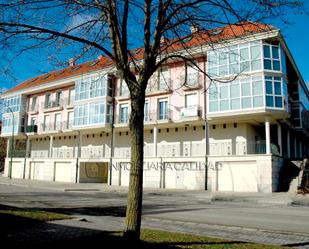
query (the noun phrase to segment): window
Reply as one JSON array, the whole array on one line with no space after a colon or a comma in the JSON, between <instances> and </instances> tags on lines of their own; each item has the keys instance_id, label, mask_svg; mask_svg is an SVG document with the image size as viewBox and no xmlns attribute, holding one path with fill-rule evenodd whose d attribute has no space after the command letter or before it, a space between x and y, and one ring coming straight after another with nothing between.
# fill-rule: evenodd
<instances>
[{"instance_id":1,"label":"window","mask_svg":"<svg viewBox=\"0 0 309 249\"><path fill-rule=\"evenodd\" d=\"M106 108L106 118L105 122L107 123L111 123L112 121L113 110L112 109L112 105L111 103L107 103Z\"/></svg>"},{"instance_id":2,"label":"window","mask_svg":"<svg viewBox=\"0 0 309 249\"><path fill-rule=\"evenodd\" d=\"M3 113L8 113L21 111L21 96L13 96L15 97L5 98L3 101Z\"/></svg>"},{"instance_id":3,"label":"window","mask_svg":"<svg viewBox=\"0 0 309 249\"><path fill-rule=\"evenodd\" d=\"M144 108L144 121L149 121L149 102L147 101L145 101Z\"/></svg>"},{"instance_id":4,"label":"window","mask_svg":"<svg viewBox=\"0 0 309 249\"><path fill-rule=\"evenodd\" d=\"M159 72L159 82L158 89L161 90L165 90L169 89L170 85L170 77L168 68L161 68Z\"/></svg>"},{"instance_id":5,"label":"window","mask_svg":"<svg viewBox=\"0 0 309 249\"><path fill-rule=\"evenodd\" d=\"M57 113L56 115L55 113L55 118L54 129L57 130L61 130L61 121L62 117L61 119L61 113Z\"/></svg>"},{"instance_id":6,"label":"window","mask_svg":"<svg viewBox=\"0 0 309 249\"><path fill-rule=\"evenodd\" d=\"M74 120L74 113L72 112L68 112L67 123L66 129L67 128L68 129L72 129L72 127Z\"/></svg>"},{"instance_id":7,"label":"window","mask_svg":"<svg viewBox=\"0 0 309 249\"><path fill-rule=\"evenodd\" d=\"M283 108L283 97L282 84L282 80L280 77L266 76L265 79L265 85L266 97L265 95L266 101L266 106L269 107L279 108Z\"/></svg>"},{"instance_id":8,"label":"window","mask_svg":"<svg viewBox=\"0 0 309 249\"><path fill-rule=\"evenodd\" d=\"M129 90L127 85L124 79L123 79L121 80L120 81L120 96L129 96Z\"/></svg>"},{"instance_id":9,"label":"window","mask_svg":"<svg viewBox=\"0 0 309 249\"><path fill-rule=\"evenodd\" d=\"M52 107L51 106L51 94L49 93L48 92L45 96L45 100L44 105L45 109L48 108Z\"/></svg>"},{"instance_id":10,"label":"window","mask_svg":"<svg viewBox=\"0 0 309 249\"><path fill-rule=\"evenodd\" d=\"M189 63L187 66L187 71L186 80L185 84L188 86L195 86L199 84L199 70L193 63ZM199 62L195 62L196 65Z\"/></svg>"},{"instance_id":11,"label":"window","mask_svg":"<svg viewBox=\"0 0 309 249\"><path fill-rule=\"evenodd\" d=\"M87 124L94 124L103 123L104 121L104 115L105 111L104 109L105 107L103 103L98 102L94 102L89 104L89 123Z\"/></svg>"},{"instance_id":12,"label":"window","mask_svg":"<svg viewBox=\"0 0 309 249\"><path fill-rule=\"evenodd\" d=\"M31 121L30 125L32 126L36 125L36 117L31 117Z\"/></svg>"},{"instance_id":13,"label":"window","mask_svg":"<svg viewBox=\"0 0 309 249\"><path fill-rule=\"evenodd\" d=\"M128 118L129 114L128 110L128 106L127 104L123 104L121 105L120 106L120 117L119 122L122 123L128 123Z\"/></svg>"},{"instance_id":14,"label":"window","mask_svg":"<svg viewBox=\"0 0 309 249\"><path fill-rule=\"evenodd\" d=\"M51 116L48 115L44 116L43 127L43 131L49 131L50 129L50 117Z\"/></svg>"},{"instance_id":15,"label":"window","mask_svg":"<svg viewBox=\"0 0 309 249\"><path fill-rule=\"evenodd\" d=\"M169 118L168 107L168 100L166 99L159 99L158 107L159 111L159 118L158 116L159 120L169 119L167 118Z\"/></svg>"},{"instance_id":16,"label":"window","mask_svg":"<svg viewBox=\"0 0 309 249\"><path fill-rule=\"evenodd\" d=\"M63 92L60 91L56 92L55 108L56 107L57 107L61 106L62 98L62 93Z\"/></svg>"},{"instance_id":17,"label":"window","mask_svg":"<svg viewBox=\"0 0 309 249\"><path fill-rule=\"evenodd\" d=\"M212 83L209 89L209 112L216 112L221 111L236 110L260 107L264 107L263 81L263 77L257 76L259 77L252 77L234 80L233 82L220 83L216 84Z\"/></svg>"},{"instance_id":18,"label":"window","mask_svg":"<svg viewBox=\"0 0 309 249\"><path fill-rule=\"evenodd\" d=\"M186 95L185 96L185 107L197 106L197 94L188 94Z\"/></svg>"},{"instance_id":19,"label":"window","mask_svg":"<svg viewBox=\"0 0 309 249\"><path fill-rule=\"evenodd\" d=\"M257 41L255 42L250 42L215 50L213 51L209 51L207 55L208 57L208 64L207 68L208 70L208 74L214 77L224 77L229 75L233 75L245 72L260 70L262 69L262 58L261 54L262 48L262 41Z\"/></svg>"},{"instance_id":20,"label":"window","mask_svg":"<svg viewBox=\"0 0 309 249\"><path fill-rule=\"evenodd\" d=\"M85 99L98 97L107 95L111 96L112 86L112 78L111 78L106 75L101 75L99 76L95 76L89 77L76 81L75 95L75 99L76 101Z\"/></svg>"},{"instance_id":21,"label":"window","mask_svg":"<svg viewBox=\"0 0 309 249\"><path fill-rule=\"evenodd\" d=\"M269 70L279 71L281 70L280 59L280 52L279 45L265 44L263 45L264 59L264 69Z\"/></svg>"},{"instance_id":22,"label":"window","mask_svg":"<svg viewBox=\"0 0 309 249\"><path fill-rule=\"evenodd\" d=\"M260 107L264 106L263 97L263 82L261 78L259 77L253 77L252 80L252 89L253 103L253 107Z\"/></svg>"},{"instance_id":23,"label":"window","mask_svg":"<svg viewBox=\"0 0 309 249\"><path fill-rule=\"evenodd\" d=\"M30 111L36 111L37 107L36 109L37 105L37 96L35 96L31 98L31 104Z\"/></svg>"},{"instance_id":24,"label":"window","mask_svg":"<svg viewBox=\"0 0 309 249\"><path fill-rule=\"evenodd\" d=\"M68 104L71 105L74 103L75 97L75 89L70 89L69 91L69 95Z\"/></svg>"},{"instance_id":25,"label":"window","mask_svg":"<svg viewBox=\"0 0 309 249\"><path fill-rule=\"evenodd\" d=\"M238 81L234 82L233 82L230 87L230 97L231 101L230 106L232 110L239 109L240 109L240 85Z\"/></svg>"}]
</instances>

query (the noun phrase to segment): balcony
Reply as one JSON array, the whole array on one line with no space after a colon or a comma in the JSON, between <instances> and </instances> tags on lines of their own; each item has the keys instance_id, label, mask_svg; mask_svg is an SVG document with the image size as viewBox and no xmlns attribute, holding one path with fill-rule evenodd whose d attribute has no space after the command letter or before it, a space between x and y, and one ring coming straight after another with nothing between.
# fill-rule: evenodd
<instances>
[{"instance_id":1,"label":"balcony","mask_svg":"<svg viewBox=\"0 0 309 249\"><path fill-rule=\"evenodd\" d=\"M38 126L36 125L29 125L27 126L26 127L26 133L37 133L38 129Z\"/></svg>"},{"instance_id":2,"label":"balcony","mask_svg":"<svg viewBox=\"0 0 309 249\"><path fill-rule=\"evenodd\" d=\"M72 130L73 128L73 120L69 120L71 121L64 121L62 124L62 130Z\"/></svg>"},{"instance_id":3,"label":"balcony","mask_svg":"<svg viewBox=\"0 0 309 249\"><path fill-rule=\"evenodd\" d=\"M51 101L47 103L42 102L43 110L44 112L57 111L61 110L63 107L63 101L61 100L59 101Z\"/></svg>"},{"instance_id":4,"label":"balcony","mask_svg":"<svg viewBox=\"0 0 309 249\"><path fill-rule=\"evenodd\" d=\"M171 91L172 83L171 79L169 77L167 78L161 79L161 82L159 78L157 79L153 79L149 80L146 90L146 94L147 96L159 94L169 92Z\"/></svg>"},{"instance_id":5,"label":"balcony","mask_svg":"<svg viewBox=\"0 0 309 249\"><path fill-rule=\"evenodd\" d=\"M29 157L29 156L26 151L27 150L14 150L13 152L9 151L8 155L9 159L10 157L17 158L24 158Z\"/></svg>"},{"instance_id":6,"label":"balcony","mask_svg":"<svg viewBox=\"0 0 309 249\"><path fill-rule=\"evenodd\" d=\"M197 118L199 118L201 115L201 108L197 105L193 106L191 106L185 107L180 109L180 119Z\"/></svg>"},{"instance_id":7,"label":"balcony","mask_svg":"<svg viewBox=\"0 0 309 249\"><path fill-rule=\"evenodd\" d=\"M185 75L180 78L180 86L182 86L185 88L182 90L189 90L199 88L201 87L201 77L199 73L190 73L186 75Z\"/></svg>"},{"instance_id":8,"label":"balcony","mask_svg":"<svg viewBox=\"0 0 309 249\"><path fill-rule=\"evenodd\" d=\"M75 107L74 106L74 98L64 98L63 100L64 106L68 109Z\"/></svg>"},{"instance_id":9,"label":"balcony","mask_svg":"<svg viewBox=\"0 0 309 249\"><path fill-rule=\"evenodd\" d=\"M51 123L41 124L40 131L43 132L58 132L62 130L63 129L62 124L62 122L58 122L54 123Z\"/></svg>"},{"instance_id":10,"label":"balcony","mask_svg":"<svg viewBox=\"0 0 309 249\"><path fill-rule=\"evenodd\" d=\"M39 112L39 104L34 104L36 105L31 105L29 108L29 114L35 114Z\"/></svg>"},{"instance_id":11,"label":"balcony","mask_svg":"<svg viewBox=\"0 0 309 249\"><path fill-rule=\"evenodd\" d=\"M144 121L147 125L147 123L151 123L155 122L162 123L171 121L172 117L172 110L168 109L164 110L166 111L158 112L157 110L149 111L144 117Z\"/></svg>"}]
</instances>

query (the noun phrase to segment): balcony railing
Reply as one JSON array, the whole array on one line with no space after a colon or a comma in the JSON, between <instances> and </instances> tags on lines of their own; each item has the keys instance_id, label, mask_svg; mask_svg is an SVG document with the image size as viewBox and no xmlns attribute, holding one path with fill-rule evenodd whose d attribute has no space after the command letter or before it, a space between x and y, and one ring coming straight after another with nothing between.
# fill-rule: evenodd
<instances>
[{"instance_id":1,"label":"balcony railing","mask_svg":"<svg viewBox=\"0 0 309 249\"><path fill-rule=\"evenodd\" d=\"M38 112L39 110L39 104L34 104L36 105L30 105L29 108L29 112Z\"/></svg>"},{"instance_id":2,"label":"balcony railing","mask_svg":"<svg viewBox=\"0 0 309 249\"><path fill-rule=\"evenodd\" d=\"M172 116L172 110L168 109L164 110L166 111L159 112L156 110L149 111L144 117L144 121L147 122L164 121L171 120Z\"/></svg>"},{"instance_id":3,"label":"balcony railing","mask_svg":"<svg viewBox=\"0 0 309 249\"><path fill-rule=\"evenodd\" d=\"M54 123L49 123L41 124L41 128L40 131L44 132L55 131L59 131L63 130L62 122L58 122Z\"/></svg>"},{"instance_id":4,"label":"balcony railing","mask_svg":"<svg viewBox=\"0 0 309 249\"><path fill-rule=\"evenodd\" d=\"M146 93L148 93L160 91L169 91L171 88L172 82L170 78L168 77L166 78L158 78L149 80L146 90Z\"/></svg>"},{"instance_id":5,"label":"balcony railing","mask_svg":"<svg viewBox=\"0 0 309 249\"><path fill-rule=\"evenodd\" d=\"M11 157L18 158L22 158L29 157L29 156L26 152L26 150L15 150L12 152L13 151L9 151L8 156Z\"/></svg>"},{"instance_id":6,"label":"balcony railing","mask_svg":"<svg viewBox=\"0 0 309 249\"><path fill-rule=\"evenodd\" d=\"M34 158L48 158L49 154L49 151L47 150L32 150L31 153L31 157Z\"/></svg>"},{"instance_id":7,"label":"balcony railing","mask_svg":"<svg viewBox=\"0 0 309 249\"><path fill-rule=\"evenodd\" d=\"M56 101L50 101L46 103L47 102L43 102L42 105L45 110L51 109L54 108L58 108L63 107L63 100L60 100Z\"/></svg>"},{"instance_id":8,"label":"balcony railing","mask_svg":"<svg viewBox=\"0 0 309 249\"><path fill-rule=\"evenodd\" d=\"M60 129L65 130L72 130L73 128L73 120L69 120L71 121L64 121L62 124L62 128Z\"/></svg>"},{"instance_id":9,"label":"balcony railing","mask_svg":"<svg viewBox=\"0 0 309 249\"><path fill-rule=\"evenodd\" d=\"M199 87L201 83L201 77L199 73L189 73L189 74L181 76L180 80L180 84L183 86L190 88L192 88Z\"/></svg>"},{"instance_id":10,"label":"balcony railing","mask_svg":"<svg viewBox=\"0 0 309 249\"><path fill-rule=\"evenodd\" d=\"M53 148L52 151L52 157L55 158L75 158L77 155L77 146L76 148L74 147L71 147L67 148Z\"/></svg>"},{"instance_id":11,"label":"balcony railing","mask_svg":"<svg viewBox=\"0 0 309 249\"><path fill-rule=\"evenodd\" d=\"M38 126L36 125L29 125L27 126L26 127L26 133L37 133L38 129Z\"/></svg>"},{"instance_id":12,"label":"balcony railing","mask_svg":"<svg viewBox=\"0 0 309 249\"><path fill-rule=\"evenodd\" d=\"M182 108L181 107L180 114L180 118L195 117L201 116L200 115L200 107L196 105L192 106L190 106Z\"/></svg>"},{"instance_id":13,"label":"balcony railing","mask_svg":"<svg viewBox=\"0 0 309 249\"><path fill-rule=\"evenodd\" d=\"M74 97L70 98L64 98L63 101L62 101L66 108L67 107L73 107L74 101Z\"/></svg>"},{"instance_id":14,"label":"balcony railing","mask_svg":"<svg viewBox=\"0 0 309 249\"><path fill-rule=\"evenodd\" d=\"M82 147L81 150L81 157L84 158L93 158L91 159L99 158L103 158L104 156L104 149L102 145L100 146L94 146Z\"/></svg>"}]
</instances>

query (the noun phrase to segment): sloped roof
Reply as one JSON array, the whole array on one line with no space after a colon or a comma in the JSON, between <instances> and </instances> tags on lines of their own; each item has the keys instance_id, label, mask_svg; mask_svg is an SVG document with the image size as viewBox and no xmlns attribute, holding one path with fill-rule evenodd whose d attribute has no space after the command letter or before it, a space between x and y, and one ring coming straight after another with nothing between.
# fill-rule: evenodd
<instances>
[{"instance_id":1,"label":"sloped roof","mask_svg":"<svg viewBox=\"0 0 309 249\"><path fill-rule=\"evenodd\" d=\"M184 47L188 48L203 45L210 44L225 40L246 36L252 34L273 30L275 29L273 26L265 24L248 21L237 23L218 28L213 29L206 31L202 31L191 34L193 35L184 43L186 44L177 42L170 47L169 47L168 51L174 51L183 49ZM110 66L114 63L107 57L102 57L100 59L69 67L60 70L47 73L28 80L18 85L13 88L5 92L7 93L12 92L36 86L54 81L59 80L89 72L99 70ZM135 60L136 59L142 59L144 54L142 48L133 50Z\"/></svg>"}]
</instances>

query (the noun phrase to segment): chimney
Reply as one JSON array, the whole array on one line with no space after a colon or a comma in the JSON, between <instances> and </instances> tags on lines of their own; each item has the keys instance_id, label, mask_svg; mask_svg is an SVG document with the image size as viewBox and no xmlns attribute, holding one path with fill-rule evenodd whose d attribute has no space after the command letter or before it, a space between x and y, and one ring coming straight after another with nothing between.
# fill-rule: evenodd
<instances>
[{"instance_id":1,"label":"chimney","mask_svg":"<svg viewBox=\"0 0 309 249\"><path fill-rule=\"evenodd\" d=\"M75 66L75 59L74 58L70 58L69 61L69 66L71 67Z\"/></svg>"},{"instance_id":2,"label":"chimney","mask_svg":"<svg viewBox=\"0 0 309 249\"><path fill-rule=\"evenodd\" d=\"M192 34L198 32L199 30L198 26L196 25L192 25L191 28L191 32Z\"/></svg>"}]
</instances>

